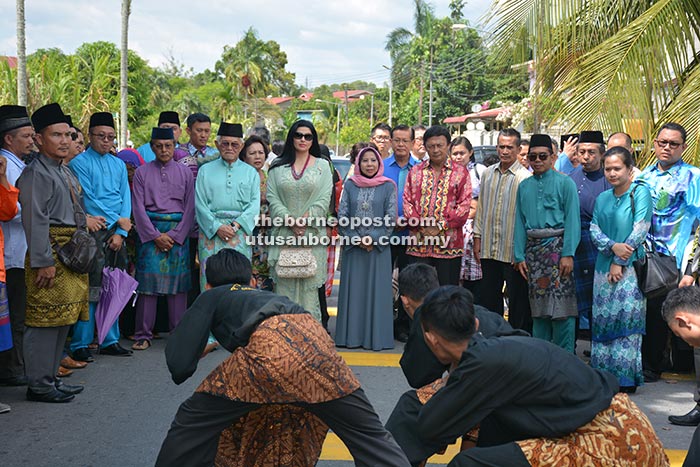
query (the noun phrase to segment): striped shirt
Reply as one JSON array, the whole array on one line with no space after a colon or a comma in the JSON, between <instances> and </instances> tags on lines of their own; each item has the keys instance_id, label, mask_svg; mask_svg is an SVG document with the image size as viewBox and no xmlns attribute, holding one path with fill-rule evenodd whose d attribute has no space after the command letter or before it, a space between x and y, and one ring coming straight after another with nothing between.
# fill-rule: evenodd
<instances>
[{"instance_id":1,"label":"striped shirt","mask_svg":"<svg viewBox=\"0 0 700 467\"><path fill-rule=\"evenodd\" d=\"M481 250L480 259L490 259L509 263L513 261L513 238L515 222L516 197L519 184L532 174L516 160L503 174L499 169L500 163L489 166L481 176L480 193L474 225L474 237L481 238Z\"/></svg>"}]
</instances>

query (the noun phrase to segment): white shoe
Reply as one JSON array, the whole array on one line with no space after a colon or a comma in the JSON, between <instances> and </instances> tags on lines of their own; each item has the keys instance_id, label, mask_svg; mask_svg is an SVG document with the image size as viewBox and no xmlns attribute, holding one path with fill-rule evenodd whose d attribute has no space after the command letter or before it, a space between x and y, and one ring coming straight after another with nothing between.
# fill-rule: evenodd
<instances>
[{"instance_id":1,"label":"white shoe","mask_svg":"<svg viewBox=\"0 0 700 467\"><path fill-rule=\"evenodd\" d=\"M0 414L5 413L7 413L11 411L11 407L10 406L6 404L0 403Z\"/></svg>"}]
</instances>

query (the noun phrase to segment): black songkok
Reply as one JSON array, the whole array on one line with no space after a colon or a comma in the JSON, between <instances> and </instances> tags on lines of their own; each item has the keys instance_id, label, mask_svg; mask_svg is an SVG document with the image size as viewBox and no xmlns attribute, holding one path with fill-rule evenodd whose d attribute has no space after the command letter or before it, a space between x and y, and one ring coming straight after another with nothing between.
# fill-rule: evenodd
<instances>
[{"instance_id":1,"label":"black songkok","mask_svg":"<svg viewBox=\"0 0 700 467\"><path fill-rule=\"evenodd\" d=\"M180 126L180 121L178 113L173 111L162 111L159 116L158 125L160 125L163 123L171 123Z\"/></svg>"},{"instance_id":2,"label":"black songkok","mask_svg":"<svg viewBox=\"0 0 700 467\"><path fill-rule=\"evenodd\" d=\"M33 113L31 118L35 131L39 132L51 125L61 123L67 123L66 117L58 103L51 103L38 109Z\"/></svg>"},{"instance_id":3,"label":"black songkok","mask_svg":"<svg viewBox=\"0 0 700 467\"><path fill-rule=\"evenodd\" d=\"M90 129L97 126L106 126L110 127L114 129L115 127L114 120L112 114L108 112L98 112L91 115L90 120L89 127Z\"/></svg>"},{"instance_id":4,"label":"black songkok","mask_svg":"<svg viewBox=\"0 0 700 467\"><path fill-rule=\"evenodd\" d=\"M242 125L238 123L229 123L222 121L220 125L219 129L216 136L223 136L236 137L243 138L243 132Z\"/></svg>"},{"instance_id":5,"label":"black songkok","mask_svg":"<svg viewBox=\"0 0 700 467\"><path fill-rule=\"evenodd\" d=\"M16 129L32 125L26 107L13 105L4 105L0 107L0 133L4 133Z\"/></svg>"},{"instance_id":6,"label":"black songkok","mask_svg":"<svg viewBox=\"0 0 700 467\"><path fill-rule=\"evenodd\" d=\"M603 134L601 131L581 131L578 143L586 143L605 144Z\"/></svg>"},{"instance_id":7,"label":"black songkok","mask_svg":"<svg viewBox=\"0 0 700 467\"><path fill-rule=\"evenodd\" d=\"M537 147L546 147L553 151L552 146L552 141L551 137L545 134L533 134L530 138L530 149Z\"/></svg>"},{"instance_id":8,"label":"black songkok","mask_svg":"<svg viewBox=\"0 0 700 467\"><path fill-rule=\"evenodd\" d=\"M170 128L166 128L154 127L152 129L151 140L174 140L174 131Z\"/></svg>"}]
</instances>

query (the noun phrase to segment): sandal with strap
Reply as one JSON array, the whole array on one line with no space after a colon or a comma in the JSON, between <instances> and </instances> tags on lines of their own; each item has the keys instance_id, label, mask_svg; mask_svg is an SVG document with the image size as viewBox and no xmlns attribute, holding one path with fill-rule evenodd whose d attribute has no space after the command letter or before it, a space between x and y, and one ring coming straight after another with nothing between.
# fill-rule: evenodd
<instances>
[{"instance_id":1,"label":"sandal with strap","mask_svg":"<svg viewBox=\"0 0 700 467\"><path fill-rule=\"evenodd\" d=\"M151 344L149 340L141 339L132 345L132 349L135 350L145 350L151 347Z\"/></svg>"}]
</instances>

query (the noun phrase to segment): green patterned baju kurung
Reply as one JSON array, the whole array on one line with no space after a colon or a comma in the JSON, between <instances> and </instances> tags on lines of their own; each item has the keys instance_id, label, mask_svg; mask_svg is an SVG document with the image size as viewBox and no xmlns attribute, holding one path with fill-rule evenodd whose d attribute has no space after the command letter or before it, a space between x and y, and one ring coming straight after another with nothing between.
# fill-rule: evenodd
<instances>
[{"instance_id":1,"label":"green patterned baju kurung","mask_svg":"<svg viewBox=\"0 0 700 467\"><path fill-rule=\"evenodd\" d=\"M642 246L650 226L652 211L652 202L649 190L643 185L633 185L628 191L618 198L611 189L601 193L596 201L590 229L592 239L599 252L595 266L592 320L591 366L608 371L618 377L620 386L638 386L643 383L641 349L642 335L645 330L646 301L638 287L637 278L631 263L645 253ZM636 250L627 261L613 254L612 248L615 243L626 243ZM616 283L609 283L608 274L613 263L623 266L622 279ZM634 188L634 214L633 216L630 195Z\"/></svg>"}]
</instances>

